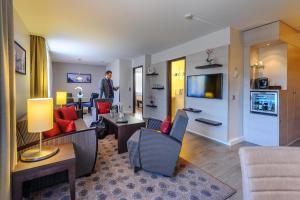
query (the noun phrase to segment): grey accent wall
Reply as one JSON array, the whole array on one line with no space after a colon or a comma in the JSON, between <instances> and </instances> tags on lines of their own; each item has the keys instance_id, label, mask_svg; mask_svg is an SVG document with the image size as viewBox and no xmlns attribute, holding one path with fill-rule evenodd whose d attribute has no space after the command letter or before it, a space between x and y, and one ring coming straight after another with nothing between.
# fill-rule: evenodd
<instances>
[{"instance_id":1,"label":"grey accent wall","mask_svg":"<svg viewBox=\"0 0 300 200\"><path fill-rule=\"evenodd\" d=\"M16 11L14 9L14 37L15 41L21 45L26 51L26 75L16 73L16 112L17 119L26 113L26 103L28 98L30 98L30 37L29 32L25 26L23 22Z\"/></svg>"},{"instance_id":2,"label":"grey accent wall","mask_svg":"<svg viewBox=\"0 0 300 200\"><path fill-rule=\"evenodd\" d=\"M100 91L99 86L99 82L105 75L106 67L104 66L89 65L83 64L64 63L58 62L53 62L52 65L52 82L53 80L52 91L53 96L55 99L56 91L64 91L69 92L74 94L72 95L78 94L74 87L80 86L84 89L83 90L84 97L90 97L91 93L94 92L99 93ZM73 73L71 72L80 73L88 73L92 74L92 78L91 83L67 83L67 73Z\"/></svg>"}]
</instances>

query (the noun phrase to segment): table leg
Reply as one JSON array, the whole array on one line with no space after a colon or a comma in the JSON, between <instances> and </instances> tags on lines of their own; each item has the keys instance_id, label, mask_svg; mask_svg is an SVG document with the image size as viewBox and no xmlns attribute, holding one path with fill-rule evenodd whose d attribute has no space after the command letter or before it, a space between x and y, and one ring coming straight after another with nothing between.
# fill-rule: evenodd
<instances>
[{"instance_id":1,"label":"table leg","mask_svg":"<svg viewBox=\"0 0 300 200\"><path fill-rule=\"evenodd\" d=\"M75 200L75 165L71 166L70 166L68 170L68 177L69 181L70 189L71 200Z\"/></svg>"}]
</instances>

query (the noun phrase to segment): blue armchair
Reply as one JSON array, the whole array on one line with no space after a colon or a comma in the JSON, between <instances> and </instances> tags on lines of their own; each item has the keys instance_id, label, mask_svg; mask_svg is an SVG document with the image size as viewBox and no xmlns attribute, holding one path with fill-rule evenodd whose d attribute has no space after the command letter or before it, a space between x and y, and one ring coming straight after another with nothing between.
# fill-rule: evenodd
<instances>
[{"instance_id":1,"label":"blue armchair","mask_svg":"<svg viewBox=\"0 0 300 200\"><path fill-rule=\"evenodd\" d=\"M127 142L130 163L132 167L134 167L135 171L142 169L167 176L172 176L175 170L177 160L178 160L182 144L182 140L187 126L188 121L188 117L184 110L178 110L175 117L172 128L169 135L161 134L159 131L160 124L162 123L160 120L148 119L146 128L143 128L135 132Z\"/></svg>"}]
</instances>

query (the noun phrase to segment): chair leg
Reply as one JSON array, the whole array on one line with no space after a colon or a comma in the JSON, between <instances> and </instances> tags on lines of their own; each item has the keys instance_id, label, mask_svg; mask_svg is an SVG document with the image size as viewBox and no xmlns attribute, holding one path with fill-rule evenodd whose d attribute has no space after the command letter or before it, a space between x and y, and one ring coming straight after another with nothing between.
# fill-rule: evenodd
<instances>
[{"instance_id":1,"label":"chair leg","mask_svg":"<svg viewBox=\"0 0 300 200\"><path fill-rule=\"evenodd\" d=\"M134 173L138 172L140 169L139 167L134 167Z\"/></svg>"}]
</instances>

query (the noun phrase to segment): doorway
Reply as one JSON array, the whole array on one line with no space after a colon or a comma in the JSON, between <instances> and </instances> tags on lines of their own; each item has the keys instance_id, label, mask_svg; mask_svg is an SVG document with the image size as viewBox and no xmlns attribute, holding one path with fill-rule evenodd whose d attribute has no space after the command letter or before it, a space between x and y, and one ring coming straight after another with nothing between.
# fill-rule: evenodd
<instances>
[{"instance_id":1,"label":"doorway","mask_svg":"<svg viewBox=\"0 0 300 200\"><path fill-rule=\"evenodd\" d=\"M135 115L135 117L142 119L143 117L143 66L138 66L140 67L134 67L133 70L133 112Z\"/></svg>"},{"instance_id":2,"label":"doorway","mask_svg":"<svg viewBox=\"0 0 300 200\"><path fill-rule=\"evenodd\" d=\"M171 116L172 121L175 117L176 113L178 109L183 109L185 105L185 75L186 61L185 57L177 59L173 60L172 60L168 62L168 91L169 91L168 98L168 115Z\"/></svg>"}]
</instances>

